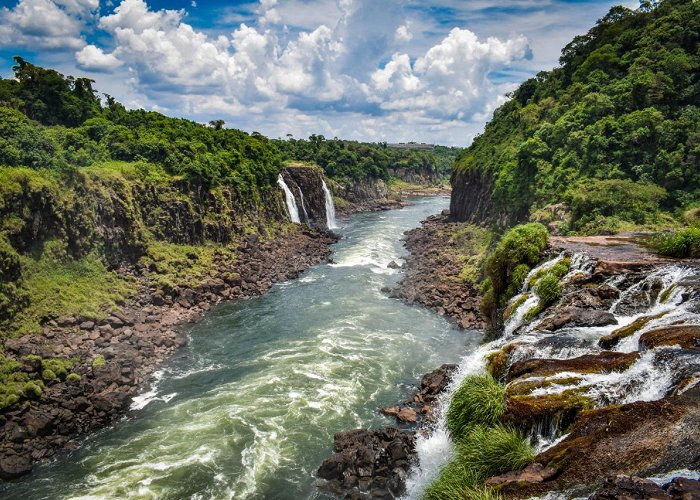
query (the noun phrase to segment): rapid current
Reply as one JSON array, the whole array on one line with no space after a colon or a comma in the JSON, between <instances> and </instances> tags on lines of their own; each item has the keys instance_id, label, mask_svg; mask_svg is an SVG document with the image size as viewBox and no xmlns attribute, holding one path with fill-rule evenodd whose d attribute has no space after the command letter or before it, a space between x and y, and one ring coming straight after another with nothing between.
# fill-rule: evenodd
<instances>
[{"instance_id":1,"label":"rapid current","mask_svg":"<svg viewBox=\"0 0 700 500\"><path fill-rule=\"evenodd\" d=\"M380 290L395 283L400 274L386 266L393 260L400 264L405 251L400 239L404 231L418 226L420 220L447 207L447 198L424 198L401 210L356 215L340 223L343 239L334 247L333 264L316 266L296 280L279 284L263 297L221 305L186 332L190 341L158 375L154 384L135 400L129 415L115 426L84 439L81 448L39 468L24 480L0 487L0 497L28 499L87 498L250 498L283 499L328 498L315 484L315 470L332 451L333 433L358 427L381 426L393 423L377 413L377 409L408 397L419 377L444 363L454 362L476 349L482 337L476 332L457 331L447 320L427 310L391 299Z\"/></svg>"}]
</instances>

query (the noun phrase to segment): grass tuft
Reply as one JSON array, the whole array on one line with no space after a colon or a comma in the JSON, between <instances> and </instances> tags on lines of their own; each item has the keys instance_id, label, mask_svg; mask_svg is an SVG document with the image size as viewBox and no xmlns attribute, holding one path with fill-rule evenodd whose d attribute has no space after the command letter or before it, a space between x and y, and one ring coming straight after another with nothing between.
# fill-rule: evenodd
<instances>
[{"instance_id":1,"label":"grass tuft","mask_svg":"<svg viewBox=\"0 0 700 500\"><path fill-rule=\"evenodd\" d=\"M457 440L468 432L469 428L475 425L494 425L499 421L505 410L505 389L490 375L473 375L466 378L452 396L447 415L447 426L454 439Z\"/></svg>"}]
</instances>

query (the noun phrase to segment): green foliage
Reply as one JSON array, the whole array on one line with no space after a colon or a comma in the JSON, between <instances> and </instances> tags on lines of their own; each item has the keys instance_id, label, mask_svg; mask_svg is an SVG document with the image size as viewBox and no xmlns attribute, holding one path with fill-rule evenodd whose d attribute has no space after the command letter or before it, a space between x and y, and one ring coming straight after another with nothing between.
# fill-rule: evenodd
<instances>
[{"instance_id":1,"label":"green foliage","mask_svg":"<svg viewBox=\"0 0 700 500\"><path fill-rule=\"evenodd\" d=\"M457 262L461 264L462 268L458 277L460 281L474 285L478 283L482 275L483 263L493 235L490 230L474 225L468 225L452 233L450 241L458 249Z\"/></svg>"},{"instance_id":2,"label":"green foliage","mask_svg":"<svg viewBox=\"0 0 700 500\"><path fill-rule=\"evenodd\" d=\"M650 246L657 252L662 255L681 258L700 258L700 228L695 227L691 227L669 234L665 234L657 235L651 239Z\"/></svg>"},{"instance_id":3,"label":"green foliage","mask_svg":"<svg viewBox=\"0 0 700 500\"><path fill-rule=\"evenodd\" d=\"M92 362L92 367L95 368L101 368L105 366L106 362L104 356L100 354L95 357Z\"/></svg>"},{"instance_id":4,"label":"green foliage","mask_svg":"<svg viewBox=\"0 0 700 500\"><path fill-rule=\"evenodd\" d=\"M484 488L481 484L488 477L513 470L521 469L533 461L535 454L529 442L514 429L500 425L491 427L480 425L472 426L457 444L455 457L442 469L438 478L431 483L422 497L427 500L500 498L496 493Z\"/></svg>"},{"instance_id":5,"label":"green foliage","mask_svg":"<svg viewBox=\"0 0 700 500\"><path fill-rule=\"evenodd\" d=\"M518 292L527 274L524 269L533 267L540 261L543 252L547 247L549 236L547 229L539 223L530 223L514 227L504 234L494 250L486 261L486 273L491 282L495 297L500 305Z\"/></svg>"},{"instance_id":6,"label":"green foliage","mask_svg":"<svg viewBox=\"0 0 700 500\"><path fill-rule=\"evenodd\" d=\"M676 210L700 202L700 87L696 78L700 67L700 54L697 50L700 30L700 3L688 0L664 0L651 8L635 11L616 6L584 35L578 36L562 51L560 67L539 74L520 85L510 100L497 109L484 131L456 160L456 169L475 171L492 179L494 200L511 223L527 219L529 212L563 202L570 202L573 214L570 230L583 233L618 231L655 223L661 210ZM574 186L564 193L564 186Z\"/></svg>"},{"instance_id":7,"label":"green foliage","mask_svg":"<svg viewBox=\"0 0 700 500\"><path fill-rule=\"evenodd\" d=\"M500 425L490 427L478 425L471 428L465 437L457 442L457 454L460 460L471 468L479 478L485 479L491 476L514 470L519 470L531 463L535 455L532 448L527 439L514 429Z\"/></svg>"},{"instance_id":8,"label":"green foliage","mask_svg":"<svg viewBox=\"0 0 700 500\"><path fill-rule=\"evenodd\" d=\"M40 326L46 320L56 318L60 315L98 319L104 317L106 311L115 309L136 292L133 282L107 269L101 261L91 255L77 260L69 257L63 243L55 241L45 244L38 261L28 257L22 257L24 273L24 289L27 296L27 304L15 317L9 328L15 336L42 330Z\"/></svg>"},{"instance_id":9,"label":"green foliage","mask_svg":"<svg viewBox=\"0 0 700 500\"><path fill-rule=\"evenodd\" d=\"M469 428L475 425L493 425L499 421L505 410L505 390L491 375L486 374L482 375L473 375L466 378L452 396L447 415L447 426L453 438L458 438L467 432Z\"/></svg>"},{"instance_id":10,"label":"green foliage","mask_svg":"<svg viewBox=\"0 0 700 500\"><path fill-rule=\"evenodd\" d=\"M75 382L81 380L81 376L77 373L73 373L75 372L68 374L68 376L66 378L67 381Z\"/></svg>"},{"instance_id":11,"label":"green foliage","mask_svg":"<svg viewBox=\"0 0 700 500\"><path fill-rule=\"evenodd\" d=\"M601 222L612 217L637 224L653 223L657 221L660 202L666 197L666 191L661 187L651 184L644 184L627 180L597 180L589 179L578 183L567 190L564 197L572 211L572 229L587 234L600 232Z\"/></svg>"},{"instance_id":12,"label":"green foliage","mask_svg":"<svg viewBox=\"0 0 700 500\"><path fill-rule=\"evenodd\" d=\"M327 176L360 180L370 178L388 180L392 177L405 178L414 178L419 176L437 183L449 176L453 161L459 152L459 148L437 146L431 150L402 149L390 147L387 143L365 143L335 139L329 140L321 135L311 135L308 140L294 139L270 141L277 149L283 160L321 165Z\"/></svg>"},{"instance_id":13,"label":"green foliage","mask_svg":"<svg viewBox=\"0 0 700 500\"><path fill-rule=\"evenodd\" d=\"M541 309L543 309L552 304L561 297L562 291L562 287L558 277L552 274L547 274L539 280L536 286L535 291L539 300L539 305Z\"/></svg>"}]
</instances>

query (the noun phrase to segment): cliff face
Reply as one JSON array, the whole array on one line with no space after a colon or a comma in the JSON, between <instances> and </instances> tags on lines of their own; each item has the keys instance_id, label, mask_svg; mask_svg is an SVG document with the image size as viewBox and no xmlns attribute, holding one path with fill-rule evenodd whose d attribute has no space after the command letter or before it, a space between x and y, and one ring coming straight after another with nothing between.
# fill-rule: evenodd
<instances>
[{"instance_id":1,"label":"cliff face","mask_svg":"<svg viewBox=\"0 0 700 500\"><path fill-rule=\"evenodd\" d=\"M294 196L299 210L301 221L317 228L326 228L326 219L325 194L322 187L323 179L323 172L320 167L314 166L309 166L295 165L286 167L282 173L285 183L288 185Z\"/></svg>"},{"instance_id":2,"label":"cliff face","mask_svg":"<svg viewBox=\"0 0 700 500\"><path fill-rule=\"evenodd\" d=\"M494 180L490 174L472 169L454 169L451 178L452 191L450 205L450 214L455 221L475 223L494 222L499 219L498 211L492 199Z\"/></svg>"},{"instance_id":3,"label":"cliff face","mask_svg":"<svg viewBox=\"0 0 700 500\"><path fill-rule=\"evenodd\" d=\"M208 241L227 243L250 227L262 232L267 222L284 220L284 207L281 195L276 189L258 193L244 200L232 188L200 189L189 189L174 182L153 182L130 179L119 174L111 175L78 174L67 183L60 185L57 181L39 180L38 174L25 171L16 171L0 197L0 220L5 228L8 240L19 253L26 253L41 247L45 241L56 239L64 241L75 258L95 251L110 264L115 266L124 261L133 261L142 255L147 240L152 239L181 244L198 244Z\"/></svg>"}]
</instances>

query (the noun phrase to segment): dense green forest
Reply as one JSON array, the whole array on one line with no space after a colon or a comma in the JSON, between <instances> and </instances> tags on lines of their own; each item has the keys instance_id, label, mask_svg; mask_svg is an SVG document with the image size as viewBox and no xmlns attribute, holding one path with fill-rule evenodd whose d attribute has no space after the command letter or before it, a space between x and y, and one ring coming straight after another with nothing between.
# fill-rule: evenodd
<instances>
[{"instance_id":1,"label":"dense green forest","mask_svg":"<svg viewBox=\"0 0 700 500\"><path fill-rule=\"evenodd\" d=\"M438 181L449 177L455 158L461 149L453 147L435 146L433 150L403 149L392 147L385 143L363 143L337 139L327 140L321 135L312 135L308 140L294 139L273 141L284 160L319 164L328 176L358 179L369 177L388 180L390 176L417 177L432 181Z\"/></svg>"},{"instance_id":2,"label":"dense green forest","mask_svg":"<svg viewBox=\"0 0 700 500\"><path fill-rule=\"evenodd\" d=\"M665 0L658 3L645 2L639 10L633 10L620 6L614 7L585 35L577 36L563 49L558 68L543 72L521 84L509 101L496 110L493 119L472 145L461 153L456 164L455 180L463 172L481 173L489 176L494 204L512 223L532 217L546 223L547 206L564 202L572 215L565 230L583 233L612 232L636 225L653 225L663 221L666 213L677 215L700 204L700 2L689 0Z\"/></svg>"},{"instance_id":3,"label":"dense green forest","mask_svg":"<svg viewBox=\"0 0 700 500\"><path fill-rule=\"evenodd\" d=\"M51 69L42 68L16 57L15 79L0 79L0 165L64 171L111 161L141 162L141 169L179 177L189 185L209 188L223 184L232 185L243 197L275 185L276 178L285 161L300 161L320 164L329 176L354 179L375 178L387 180L391 175L413 173L434 179L447 177L458 148L438 147L431 151L393 149L384 144L334 140L328 140L314 134L307 140L270 140L255 131L251 134L223 127L223 121L214 119L209 127L186 119L170 118L159 113L140 110L128 110L108 94L102 103L90 79L66 77Z\"/></svg>"}]
</instances>

